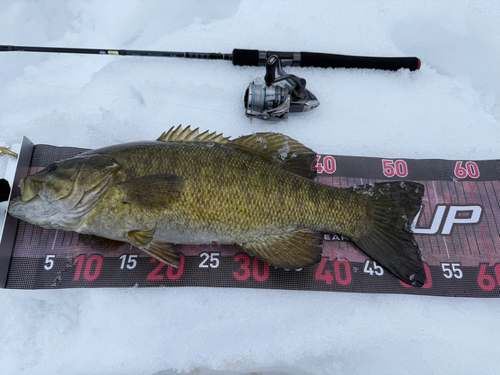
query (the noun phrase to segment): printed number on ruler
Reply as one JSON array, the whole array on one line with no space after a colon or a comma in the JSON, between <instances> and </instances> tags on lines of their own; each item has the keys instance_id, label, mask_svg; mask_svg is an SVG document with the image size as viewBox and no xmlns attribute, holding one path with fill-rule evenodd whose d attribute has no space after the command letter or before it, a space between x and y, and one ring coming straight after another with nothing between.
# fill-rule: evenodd
<instances>
[{"instance_id":1,"label":"printed number on ruler","mask_svg":"<svg viewBox=\"0 0 500 375\"><path fill-rule=\"evenodd\" d=\"M219 264L219 259L220 253L216 252L210 253L204 252L200 254L200 257L204 259L202 261L199 265L199 268L218 268Z\"/></svg>"},{"instance_id":2,"label":"printed number on ruler","mask_svg":"<svg viewBox=\"0 0 500 375\"><path fill-rule=\"evenodd\" d=\"M83 268L84 270L84 277L86 281L93 281L98 278L100 273L103 261L102 256L98 255L93 255L87 258L85 255L79 255L74 262L77 266L74 277L74 281L79 281Z\"/></svg>"},{"instance_id":3,"label":"printed number on ruler","mask_svg":"<svg viewBox=\"0 0 500 375\"><path fill-rule=\"evenodd\" d=\"M388 177L392 177L396 176L402 178L407 177L408 173L408 168L407 163L403 160L394 160L384 159L382 160L383 172L384 176Z\"/></svg>"},{"instance_id":4,"label":"printed number on ruler","mask_svg":"<svg viewBox=\"0 0 500 375\"><path fill-rule=\"evenodd\" d=\"M129 255L125 254L121 256L120 255L121 262L120 269L124 269L125 267L130 270L135 268L137 265L137 261L138 255Z\"/></svg>"},{"instance_id":5,"label":"printed number on ruler","mask_svg":"<svg viewBox=\"0 0 500 375\"><path fill-rule=\"evenodd\" d=\"M490 291L494 289L496 285L495 286L495 281L493 277L489 274L486 273L487 269L487 265L485 264L481 264L479 269L478 280L478 284L481 288L482 289L486 291ZM494 272L496 279L497 284L500 286L500 264L497 264L494 268Z\"/></svg>"},{"instance_id":6,"label":"printed number on ruler","mask_svg":"<svg viewBox=\"0 0 500 375\"><path fill-rule=\"evenodd\" d=\"M333 263L334 265L334 271L335 279L338 284L345 286L350 284L352 280L351 268L349 262L346 260L341 261L336 259ZM328 261L328 258L322 258L322 259L315 274L315 280L326 281L326 284L331 285L334 279L331 270L325 270L325 268L332 263ZM342 271L340 270L342 265Z\"/></svg>"},{"instance_id":7,"label":"printed number on ruler","mask_svg":"<svg viewBox=\"0 0 500 375\"><path fill-rule=\"evenodd\" d=\"M45 261L44 269L47 270L47 271L52 269L54 265L54 257L55 259L56 255L47 255Z\"/></svg>"},{"instance_id":8,"label":"printed number on ruler","mask_svg":"<svg viewBox=\"0 0 500 375\"><path fill-rule=\"evenodd\" d=\"M441 263L442 268L444 277L450 279L454 277L458 279L460 279L463 277L463 273L461 269L459 267L462 265L459 263Z\"/></svg>"},{"instance_id":9,"label":"printed number on ruler","mask_svg":"<svg viewBox=\"0 0 500 375\"><path fill-rule=\"evenodd\" d=\"M456 177L461 179L466 177L477 178L480 176L479 168L475 162L469 161L465 162L465 168L463 165L463 161L457 161L455 167L454 172Z\"/></svg>"},{"instance_id":10,"label":"printed number on ruler","mask_svg":"<svg viewBox=\"0 0 500 375\"><path fill-rule=\"evenodd\" d=\"M257 281L262 282L266 281L269 276L269 265L268 263L257 258L253 258L252 267L250 270L250 265L251 261L249 256L246 254L237 254L234 259L235 262L244 262L240 266L240 271L233 273L234 278L240 281L246 281L251 275ZM263 264L262 265L262 269L259 269L259 265Z\"/></svg>"},{"instance_id":11,"label":"printed number on ruler","mask_svg":"<svg viewBox=\"0 0 500 375\"><path fill-rule=\"evenodd\" d=\"M372 275L382 276L384 273L384 271L382 267L380 266L374 261L367 260L365 263L364 272L369 274ZM373 263L373 267L372 268L371 263Z\"/></svg>"},{"instance_id":12,"label":"printed number on ruler","mask_svg":"<svg viewBox=\"0 0 500 375\"><path fill-rule=\"evenodd\" d=\"M313 162L312 170L316 170L319 174L324 172L328 174L333 174L336 170L336 161L334 157L328 155L323 157L323 162L320 162L321 157L319 154L316 158L314 164Z\"/></svg>"},{"instance_id":13,"label":"printed number on ruler","mask_svg":"<svg viewBox=\"0 0 500 375\"><path fill-rule=\"evenodd\" d=\"M177 280L181 277L183 273L185 260L183 255L179 253L180 257L180 264L177 269L171 266L168 266L166 275L169 280ZM147 281L163 281L165 275L159 272L167 265L161 262L147 277ZM155 263L157 261L155 258L151 258L151 263Z\"/></svg>"}]
</instances>

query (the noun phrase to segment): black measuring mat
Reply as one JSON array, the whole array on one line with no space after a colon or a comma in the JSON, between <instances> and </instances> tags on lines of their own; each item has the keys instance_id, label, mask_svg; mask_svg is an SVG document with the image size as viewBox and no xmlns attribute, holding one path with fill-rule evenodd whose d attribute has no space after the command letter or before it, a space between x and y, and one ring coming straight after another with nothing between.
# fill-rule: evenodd
<instances>
[{"instance_id":1,"label":"black measuring mat","mask_svg":"<svg viewBox=\"0 0 500 375\"><path fill-rule=\"evenodd\" d=\"M167 266L128 244L110 252L101 250L98 245L86 243L77 233L45 229L19 220L6 287L14 289L31 289L95 287L156 287L197 286L381 293L474 297L500 297L500 160L438 160L390 159L325 155L316 158L317 182L343 188L374 182L405 180L420 182L425 185L423 207L416 221L415 238L421 248L428 281L422 288L410 287L391 275L354 246L348 239L337 235L324 235L322 260L318 264L299 270L277 269L245 253L237 246L200 245L175 245L181 256L181 266L177 269ZM86 150L73 148L38 145L34 149L30 173L34 173L54 161L73 156Z\"/></svg>"}]
</instances>

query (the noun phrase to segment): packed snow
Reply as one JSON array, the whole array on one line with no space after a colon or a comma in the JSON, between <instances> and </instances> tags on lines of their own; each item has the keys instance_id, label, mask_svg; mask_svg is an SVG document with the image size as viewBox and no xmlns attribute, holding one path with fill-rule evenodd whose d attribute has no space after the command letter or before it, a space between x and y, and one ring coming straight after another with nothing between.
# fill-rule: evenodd
<instances>
[{"instance_id":1,"label":"packed snow","mask_svg":"<svg viewBox=\"0 0 500 375\"><path fill-rule=\"evenodd\" d=\"M307 80L307 88L317 96L322 105L308 113L292 114L287 121L272 123L246 119L243 110L243 94L250 81L265 74L263 67L234 67L230 62L160 58L11 52L0 53L0 146L10 146L26 135L33 143L93 148L129 141L156 139L162 132L181 123L235 137L261 131L274 131L286 134L320 153L405 158L500 159L500 21L500 3L471 1L283 1L139 1L58 1L42 2L3 0L0 15L0 44L231 53L234 48L387 56L418 56L423 62L418 72L304 68L284 68ZM119 374L172 375L182 371L194 374L402 374L496 374L500 366L500 300L266 290L187 288L133 288L24 291L0 290L0 367L5 374ZM0 177L4 176L8 156L0 157Z\"/></svg>"}]
</instances>

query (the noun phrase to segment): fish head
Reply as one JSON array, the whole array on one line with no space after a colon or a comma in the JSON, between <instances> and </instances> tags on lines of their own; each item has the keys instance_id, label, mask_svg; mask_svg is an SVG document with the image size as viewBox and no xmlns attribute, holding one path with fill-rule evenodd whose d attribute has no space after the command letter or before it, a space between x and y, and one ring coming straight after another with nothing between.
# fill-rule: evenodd
<instances>
[{"instance_id":1,"label":"fish head","mask_svg":"<svg viewBox=\"0 0 500 375\"><path fill-rule=\"evenodd\" d=\"M11 202L8 214L34 224L49 228L69 230L75 230L93 207L97 204L104 193L117 177L119 167L111 156L101 154L83 155L50 164L45 169L23 179L20 184L21 196Z\"/></svg>"}]
</instances>

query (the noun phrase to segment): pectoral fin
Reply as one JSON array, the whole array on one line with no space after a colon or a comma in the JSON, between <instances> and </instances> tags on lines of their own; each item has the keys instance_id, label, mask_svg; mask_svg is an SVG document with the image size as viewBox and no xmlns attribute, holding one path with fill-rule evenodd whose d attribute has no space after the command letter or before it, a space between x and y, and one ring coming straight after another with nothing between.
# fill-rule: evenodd
<instances>
[{"instance_id":1,"label":"pectoral fin","mask_svg":"<svg viewBox=\"0 0 500 375\"><path fill-rule=\"evenodd\" d=\"M125 181L116 186L123 192L123 200L124 202L133 204L143 208L150 208L160 207L164 208L169 206L181 196L183 188L183 181L182 177L170 174L157 174L153 175L149 175Z\"/></svg>"},{"instance_id":2,"label":"pectoral fin","mask_svg":"<svg viewBox=\"0 0 500 375\"><path fill-rule=\"evenodd\" d=\"M249 253L279 268L296 269L311 265L320 261L321 257L323 241L319 233L309 230L302 230L279 236L273 236L261 241L239 244Z\"/></svg>"}]
</instances>

